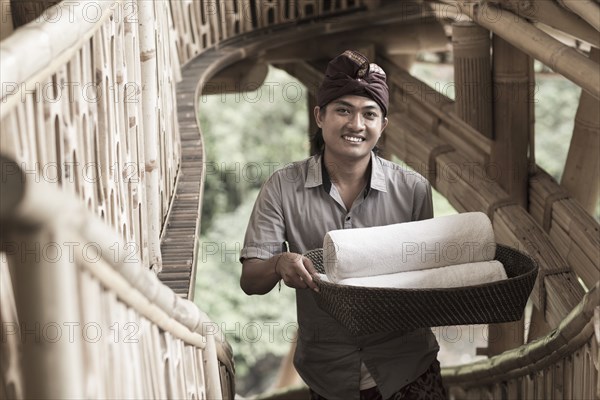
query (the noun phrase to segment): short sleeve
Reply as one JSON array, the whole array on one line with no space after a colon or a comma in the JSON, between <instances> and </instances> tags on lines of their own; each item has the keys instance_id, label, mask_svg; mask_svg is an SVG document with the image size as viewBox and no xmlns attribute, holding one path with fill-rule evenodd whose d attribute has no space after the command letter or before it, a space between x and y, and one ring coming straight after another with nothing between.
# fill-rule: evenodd
<instances>
[{"instance_id":1,"label":"short sleeve","mask_svg":"<svg viewBox=\"0 0 600 400\"><path fill-rule=\"evenodd\" d=\"M259 193L250 217L244 240L244 245L240 253L240 261L250 258L268 259L281 252L281 244L285 239L285 223L282 208L282 194L279 175L276 171L264 184Z\"/></svg>"},{"instance_id":2,"label":"short sleeve","mask_svg":"<svg viewBox=\"0 0 600 400\"><path fill-rule=\"evenodd\" d=\"M428 219L433 218L433 208L432 193L431 186L429 182L423 178L424 179L416 183L415 188L414 200L413 215L413 220L415 221Z\"/></svg>"}]
</instances>

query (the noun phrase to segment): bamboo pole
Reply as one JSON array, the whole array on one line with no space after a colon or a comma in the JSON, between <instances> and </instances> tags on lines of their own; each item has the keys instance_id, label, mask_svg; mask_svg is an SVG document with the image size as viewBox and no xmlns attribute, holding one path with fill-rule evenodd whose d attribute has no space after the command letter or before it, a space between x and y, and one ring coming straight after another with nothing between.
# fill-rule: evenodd
<instances>
[{"instance_id":1,"label":"bamboo pole","mask_svg":"<svg viewBox=\"0 0 600 400\"><path fill-rule=\"evenodd\" d=\"M577 112L575 118L575 123L566 163L560 184L569 192L572 197L579 201L586 211L591 215L595 214L600 192L600 181L597 174L600 169L600 132L600 101L594 98L586 92L582 92ZM600 53L599 49L591 48L590 59L596 62L600 62Z\"/></svg>"},{"instance_id":2,"label":"bamboo pole","mask_svg":"<svg viewBox=\"0 0 600 400\"><path fill-rule=\"evenodd\" d=\"M535 0L529 3L531 8L521 6L528 3L513 3L512 9L521 15L526 16L528 20L536 21L555 29L561 32L561 36L565 34L578 40L582 40L596 47L600 45L600 38L597 31L580 18L567 10L563 9L554 1L539 0Z\"/></svg>"},{"instance_id":3,"label":"bamboo pole","mask_svg":"<svg viewBox=\"0 0 600 400\"><path fill-rule=\"evenodd\" d=\"M547 34L536 28L524 19L507 10L502 9L490 3L481 6L471 4L463 5L459 2L458 4L462 12L469 16L476 22L504 39L522 51L541 61L555 71L560 73L592 95L595 99L600 99L600 77L598 73L598 64L590 60L573 49L565 46Z\"/></svg>"},{"instance_id":4,"label":"bamboo pole","mask_svg":"<svg viewBox=\"0 0 600 400\"><path fill-rule=\"evenodd\" d=\"M598 31L600 31L600 6L595 2L591 0L558 0L559 3L563 5L567 8L575 13L585 20Z\"/></svg>"},{"instance_id":5,"label":"bamboo pole","mask_svg":"<svg viewBox=\"0 0 600 400\"><path fill-rule=\"evenodd\" d=\"M22 360L24 387L24 398L46 398L79 399L84 397L84 361L79 342L73 343L61 333L64 328L79 321L80 305L77 301L77 275L72 261L62 253L61 247L68 239L63 229L57 229L58 224L56 220L52 226L40 226L26 233L11 233L9 241L18 250L9 255L9 263L16 268L16 302L19 315L19 326L22 348Z\"/></svg>"},{"instance_id":6,"label":"bamboo pole","mask_svg":"<svg viewBox=\"0 0 600 400\"><path fill-rule=\"evenodd\" d=\"M454 73L456 88L456 114L475 129L487 137L493 137L492 122L493 118L492 105L492 95L490 49L490 32L471 22L454 22L452 32L452 37L454 60Z\"/></svg>"},{"instance_id":7,"label":"bamboo pole","mask_svg":"<svg viewBox=\"0 0 600 400\"><path fill-rule=\"evenodd\" d=\"M155 27L154 2L138 2L139 12L140 53L142 80L144 84L142 88L142 95L144 130L144 148L147 210L148 226L147 224L148 233L149 267L157 273L162 269L162 260L160 248L160 234L162 226L161 214L160 189L160 158L159 151L160 147L157 108L157 97L158 93L157 78L157 53L155 33Z\"/></svg>"}]
</instances>

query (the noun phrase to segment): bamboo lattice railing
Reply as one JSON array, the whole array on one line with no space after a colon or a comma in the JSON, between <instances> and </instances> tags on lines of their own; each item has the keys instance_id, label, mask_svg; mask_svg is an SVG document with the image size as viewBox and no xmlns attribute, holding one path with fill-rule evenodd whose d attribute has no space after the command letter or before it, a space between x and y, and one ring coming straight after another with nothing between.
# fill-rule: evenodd
<instances>
[{"instance_id":1,"label":"bamboo lattice railing","mask_svg":"<svg viewBox=\"0 0 600 400\"><path fill-rule=\"evenodd\" d=\"M16 301L3 297L2 322L4 327L3 354L8 354L13 361L9 371L2 371L2 393L12 398L223 398L223 393L233 394L232 388L220 386L233 374L231 349L214 323L192 303L179 297L159 281L155 274L142 266L137 256L127 252L124 242L99 218L95 216L75 197L51 184L29 180L15 162L2 157L0 165L7 172L1 186L3 206L0 215L2 226L2 248L7 252L2 264L2 285L10 290L12 280L16 290Z\"/></svg>"},{"instance_id":2,"label":"bamboo lattice railing","mask_svg":"<svg viewBox=\"0 0 600 400\"><path fill-rule=\"evenodd\" d=\"M56 183L82 200L88 207L117 231L133 252L140 254L143 263L156 271L160 270L160 232L169 204L179 157L179 147L176 122L173 118L174 90L173 72L178 69L178 60L171 60L167 10L162 2L150 3L150 17L166 15L156 21L161 30L139 24L138 6L135 1L96 2L92 8L85 3L58 5L46 11L47 15L62 15L58 22L49 17L39 19L18 30L2 42L0 49L2 83L0 120L2 152L13 157L33 179ZM140 47L148 41L160 44L158 49Z\"/></svg>"},{"instance_id":3,"label":"bamboo lattice railing","mask_svg":"<svg viewBox=\"0 0 600 400\"><path fill-rule=\"evenodd\" d=\"M2 392L7 398L160 397L233 397L233 368L227 346L205 315L158 282L155 273L161 270L161 231L169 209L180 157L180 146L175 107L175 83L179 73L179 61L175 51L169 3L165 2L99 2L61 3L45 11L41 17L18 30L0 44L2 86L0 112L0 140L2 156L15 160L15 164L2 164L2 325L10 328L1 344L8 363L2 363ZM5 185L7 177L24 170L24 179L51 187L44 189L28 185L28 196L38 196L41 203L17 216L7 206L7 197L16 196L16 187ZM115 231L104 238L103 257L95 257L104 223ZM85 226L88 236L70 230L73 219L78 220L80 230ZM24 218L36 228L23 234ZM130 261L125 268L114 268L123 259ZM15 302L10 278L17 288Z\"/></svg>"}]
</instances>

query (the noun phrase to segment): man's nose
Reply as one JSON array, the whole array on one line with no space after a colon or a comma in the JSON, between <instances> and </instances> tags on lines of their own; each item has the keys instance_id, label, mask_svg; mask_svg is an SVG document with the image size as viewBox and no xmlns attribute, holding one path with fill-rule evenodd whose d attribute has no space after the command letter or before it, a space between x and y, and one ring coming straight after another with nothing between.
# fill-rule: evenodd
<instances>
[{"instance_id":1,"label":"man's nose","mask_svg":"<svg viewBox=\"0 0 600 400\"><path fill-rule=\"evenodd\" d=\"M365 126L364 122L364 118L361 113L355 113L350 115L350 119L348 124L350 128L359 131L363 130Z\"/></svg>"}]
</instances>

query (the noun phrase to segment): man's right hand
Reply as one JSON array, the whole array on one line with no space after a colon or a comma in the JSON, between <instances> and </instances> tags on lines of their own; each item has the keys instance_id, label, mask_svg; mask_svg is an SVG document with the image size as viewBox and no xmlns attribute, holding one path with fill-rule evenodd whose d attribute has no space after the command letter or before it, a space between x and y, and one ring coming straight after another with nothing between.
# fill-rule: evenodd
<instances>
[{"instance_id":1,"label":"man's right hand","mask_svg":"<svg viewBox=\"0 0 600 400\"><path fill-rule=\"evenodd\" d=\"M255 258L243 260L242 274L240 278L240 285L246 294L267 294L277 283L281 278L287 286L298 289L304 289L309 288L318 292L318 289L311 275L317 273L311 261L311 260L297 253L282 253L265 260Z\"/></svg>"},{"instance_id":2,"label":"man's right hand","mask_svg":"<svg viewBox=\"0 0 600 400\"><path fill-rule=\"evenodd\" d=\"M317 273L311 260L297 253L281 253L276 261L275 270L287 286L298 289L304 289L309 288L318 292L318 288L313 280L312 275Z\"/></svg>"}]
</instances>

